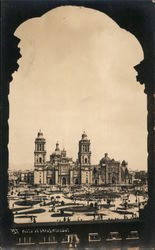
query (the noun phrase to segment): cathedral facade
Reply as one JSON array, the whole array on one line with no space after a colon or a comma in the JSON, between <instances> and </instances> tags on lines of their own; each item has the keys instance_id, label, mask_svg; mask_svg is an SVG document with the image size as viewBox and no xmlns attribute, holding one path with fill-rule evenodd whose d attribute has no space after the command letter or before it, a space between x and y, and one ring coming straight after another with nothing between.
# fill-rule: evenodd
<instances>
[{"instance_id":1,"label":"cathedral facade","mask_svg":"<svg viewBox=\"0 0 155 250\"><path fill-rule=\"evenodd\" d=\"M90 146L91 144L85 132L83 133L79 143L78 159L73 162L72 158L68 157L65 149L60 150L58 142L56 145L55 150L50 156L49 162L46 159L46 141L41 131L39 131L36 139L35 140L34 163L34 184L39 185L58 185L62 186L71 185L99 185L106 184L104 185L113 184L129 184L132 180L127 167L127 163L124 161L121 163L109 158L107 153L101 160L98 165L91 165L91 155Z\"/></svg>"}]
</instances>

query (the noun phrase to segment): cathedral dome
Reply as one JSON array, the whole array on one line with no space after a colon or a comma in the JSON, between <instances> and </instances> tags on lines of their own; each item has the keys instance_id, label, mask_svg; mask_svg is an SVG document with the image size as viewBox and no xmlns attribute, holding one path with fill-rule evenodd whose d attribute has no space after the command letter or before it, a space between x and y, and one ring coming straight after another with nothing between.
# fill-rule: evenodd
<instances>
[{"instance_id":1,"label":"cathedral dome","mask_svg":"<svg viewBox=\"0 0 155 250\"><path fill-rule=\"evenodd\" d=\"M108 153L105 153L105 156L100 160L100 164L105 164L110 161L112 160L108 157ZM113 160L114 160L114 159L113 158Z\"/></svg>"},{"instance_id":2,"label":"cathedral dome","mask_svg":"<svg viewBox=\"0 0 155 250\"><path fill-rule=\"evenodd\" d=\"M121 164L122 166L126 167L128 164L124 159Z\"/></svg>"},{"instance_id":3,"label":"cathedral dome","mask_svg":"<svg viewBox=\"0 0 155 250\"><path fill-rule=\"evenodd\" d=\"M59 143L57 141L55 150L52 154L52 155L57 156L61 155L61 152L59 148Z\"/></svg>"}]
</instances>

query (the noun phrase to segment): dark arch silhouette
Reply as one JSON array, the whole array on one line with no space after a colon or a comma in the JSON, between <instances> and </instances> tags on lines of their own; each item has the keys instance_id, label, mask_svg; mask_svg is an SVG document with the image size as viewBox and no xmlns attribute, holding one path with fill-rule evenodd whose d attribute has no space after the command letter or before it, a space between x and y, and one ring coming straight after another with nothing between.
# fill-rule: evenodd
<instances>
[{"instance_id":1,"label":"dark arch silhouette","mask_svg":"<svg viewBox=\"0 0 155 250\"><path fill-rule=\"evenodd\" d=\"M42 158L40 156L39 161L39 163L42 163Z\"/></svg>"},{"instance_id":2,"label":"dark arch silhouette","mask_svg":"<svg viewBox=\"0 0 155 250\"><path fill-rule=\"evenodd\" d=\"M121 27L132 33L139 40L144 52L144 60L135 66L137 73L137 79L141 84L145 84L145 92L147 95L147 101L148 119L147 123L148 135L148 192L149 198L148 203L141 217L143 225L142 235L145 239L146 245L152 245L155 240L153 227L155 224L155 191L154 144L154 98L153 94L155 93L154 82L154 73L153 69L154 61L154 30L155 24L154 5L151 0L141 1L137 0L133 1L127 0L128 1L121 0L109 1L105 0L101 1L97 0L91 1L73 0L75 1L52 1L46 0L42 1L34 0L30 1L22 0L6 1L8 0L2 2L2 32L3 36L2 43L2 54L1 58L3 59L2 68L2 95L0 107L1 109L1 141L2 145L1 150L1 196L1 215L2 219L1 221L3 230L2 235L4 245L9 244L9 231L12 221L11 213L8 207L7 195L8 189L8 129L9 107L8 99L9 89L9 85L12 78L12 73L18 69L17 59L21 56L18 47L19 39L13 36L16 29L21 23L33 17L38 17L50 10L59 6L68 5L83 6L98 10L106 14L114 20Z\"/></svg>"},{"instance_id":3,"label":"dark arch silhouette","mask_svg":"<svg viewBox=\"0 0 155 250\"><path fill-rule=\"evenodd\" d=\"M84 160L84 163L87 164L88 162L87 156Z\"/></svg>"}]
</instances>

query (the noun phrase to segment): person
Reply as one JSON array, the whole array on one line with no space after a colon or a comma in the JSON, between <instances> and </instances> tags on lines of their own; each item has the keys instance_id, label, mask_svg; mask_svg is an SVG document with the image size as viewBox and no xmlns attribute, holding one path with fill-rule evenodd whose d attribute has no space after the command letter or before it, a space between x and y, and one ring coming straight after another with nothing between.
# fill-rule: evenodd
<instances>
[{"instance_id":1,"label":"person","mask_svg":"<svg viewBox=\"0 0 155 250\"><path fill-rule=\"evenodd\" d=\"M74 248L76 244L76 238L73 234L72 244Z\"/></svg>"},{"instance_id":2,"label":"person","mask_svg":"<svg viewBox=\"0 0 155 250\"><path fill-rule=\"evenodd\" d=\"M64 222L66 222L66 218L64 216Z\"/></svg>"}]
</instances>

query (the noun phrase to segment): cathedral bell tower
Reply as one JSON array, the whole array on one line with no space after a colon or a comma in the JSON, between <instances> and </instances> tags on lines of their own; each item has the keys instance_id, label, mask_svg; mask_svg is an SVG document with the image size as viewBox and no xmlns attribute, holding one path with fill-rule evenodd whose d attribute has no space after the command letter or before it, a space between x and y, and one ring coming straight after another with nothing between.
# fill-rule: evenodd
<instances>
[{"instance_id":1,"label":"cathedral bell tower","mask_svg":"<svg viewBox=\"0 0 155 250\"><path fill-rule=\"evenodd\" d=\"M90 145L90 140L88 140L87 136L85 132L85 130L82 135L82 137L80 141L79 142L79 149L78 158L79 162L81 165L82 166L90 166L91 162L91 158Z\"/></svg>"},{"instance_id":2,"label":"cathedral bell tower","mask_svg":"<svg viewBox=\"0 0 155 250\"><path fill-rule=\"evenodd\" d=\"M46 184L45 170L46 158L46 152L45 147L46 141L43 137L43 134L40 129L37 135L37 139L36 137L35 142L34 161L34 184Z\"/></svg>"},{"instance_id":3,"label":"cathedral bell tower","mask_svg":"<svg viewBox=\"0 0 155 250\"><path fill-rule=\"evenodd\" d=\"M90 140L88 139L86 134L84 130L82 137L80 141L79 140L79 144L78 161L79 162L81 169L81 184L91 184L92 177L91 164L91 157L90 144Z\"/></svg>"}]
</instances>

